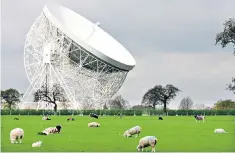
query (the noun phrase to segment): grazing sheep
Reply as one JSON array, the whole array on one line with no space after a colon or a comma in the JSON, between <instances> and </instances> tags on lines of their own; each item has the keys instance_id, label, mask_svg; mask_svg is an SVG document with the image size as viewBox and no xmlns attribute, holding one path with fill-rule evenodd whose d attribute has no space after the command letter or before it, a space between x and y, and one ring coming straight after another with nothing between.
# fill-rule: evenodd
<instances>
[{"instance_id":1,"label":"grazing sheep","mask_svg":"<svg viewBox=\"0 0 235 153\"><path fill-rule=\"evenodd\" d=\"M152 152L155 152L155 147L157 143L157 138L154 136L146 136L144 137L139 140L139 145L138 143L137 149L138 151L142 150L142 152L144 148L151 146L152 148Z\"/></svg>"},{"instance_id":2,"label":"grazing sheep","mask_svg":"<svg viewBox=\"0 0 235 153\"><path fill-rule=\"evenodd\" d=\"M19 120L19 118L14 118L14 120Z\"/></svg>"},{"instance_id":3,"label":"grazing sheep","mask_svg":"<svg viewBox=\"0 0 235 153\"><path fill-rule=\"evenodd\" d=\"M125 131L123 135L125 137L133 137L131 136L136 134L136 137L138 137L140 133L141 129L141 127L140 126L136 126L131 128L130 129Z\"/></svg>"},{"instance_id":4,"label":"grazing sheep","mask_svg":"<svg viewBox=\"0 0 235 153\"><path fill-rule=\"evenodd\" d=\"M101 125L99 123L95 122L90 122L92 123L88 123L88 127L99 127Z\"/></svg>"},{"instance_id":5,"label":"grazing sheep","mask_svg":"<svg viewBox=\"0 0 235 153\"><path fill-rule=\"evenodd\" d=\"M94 118L98 119L98 115L93 113L91 113L88 115L92 118Z\"/></svg>"},{"instance_id":6,"label":"grazing sheep","mask_svg":"<svg viewBox=\"0 0 235 153\"><path fill-rule=\"evenodd\" d=\"M12 144L17 143L19 143L17 142L21 143L24 136L24 130L20 128L16 128L12 130L11 129L10 136L10 140Z\"/></svg>"},{"instance_id":7,"label":"grazing sheep","mask_svg":"<svg viewBox=\"0 0 235 153\"><path fill-rule=\"evenodd\" d=\"M205 116L194 115L196 116L194 116L196 120L196 122L202 120L204 123L205 119Z\"/></svg>"},{"instance_id":8,"label":"grazing sheep","mask_svg":"<svg viewBox=\"0 0 235 153\"><path fill-rule=\"evenodd\" d=\"M42 141L39 141L34 143L33 142L32 147L41 147Z\"/></svg>"},{"instance_id":9,"label":"grazing sheep","mask_svg":"<svg viewBox=\"0 0 235 153\"><path fill-rule=\"evenodd\" d=\"M46 128L43 132L38 132L38 135L46 135L58 133L59 134L61 130L62 126L58 125L55 127L50 127Z\"/></svg>"},{"instance_id":10,"label":"grazing sheep","mask_svg":"<svg viewBox=\"0 0 235 153\"><path fill-rule=\"evenodd\" d=\"M75 121L75 119L71 117L66 120L68 121Z\"/></svg>"},{"instance_id":11,"label":"grazing sheep","mask_svg":"<svg viewBox=\"0 0 235 153\"><path fill-rule=\"evenodd\" d=\"M158 120L163 120L162 116L161 118L160 116Z\"/></svg>"},{"instance_id":12,"label":"grazing sheep","mask_svg":"<svg viewBox=\"0 0 235 153\"><path fill-rule=\"evenodd\" d=\"M44 120L52 120L47 116L45 116L41 119Z\"/></svg>"},{"instance_id":13,"label":"grazing sheep","mask_svg":"<svg viewBox=\"0 0 235 153\"><path fill-rule=\"evenodd\" d=\"M214 133L229 133L224 131L226 130L219 128L221 129L216 129L215 128Z\"/></svg>"}]
</instances>

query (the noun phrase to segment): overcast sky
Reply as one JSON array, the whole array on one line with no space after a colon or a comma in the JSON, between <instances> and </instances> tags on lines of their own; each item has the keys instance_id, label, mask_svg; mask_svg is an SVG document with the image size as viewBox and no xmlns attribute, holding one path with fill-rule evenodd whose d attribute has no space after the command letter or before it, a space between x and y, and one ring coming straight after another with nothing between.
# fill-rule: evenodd
<instances>
[{"instance_id":1,"label":"overcast sky","mask_svg":"<svg viewBox=\"0 0 235 153\"><path fill-rule=\"evenodd\" d=\"M106 31L127 48L136 60L136 65L132 71L130 71L119 93L133 105L141 103L142 97L147 90L155 85L160 85L172 84L181 89L182 91L175 100L170 101L170 108L177 108L181 99L186 96L190 96L193 99L194 103L201 104L211 105L220 99L231 99L235 100L235 96L230 92L226 90L227 85L235 74L235 57L232 55L233 49L231 45L223 49L219 46L215 46L215 37L217 33L222 31L224 21L232 17L235 18L235 1L231 0L145 0L56 0L56 2L69 8L87 18L93 22L100 22L102 29ZM55 1L41 0L1 0L1 79L1 89L15 88L23 93L29 85L26 75L23 62L24 44L27 33L34 20L41 14L44 4Z\"/></svg>"}]
</instances>

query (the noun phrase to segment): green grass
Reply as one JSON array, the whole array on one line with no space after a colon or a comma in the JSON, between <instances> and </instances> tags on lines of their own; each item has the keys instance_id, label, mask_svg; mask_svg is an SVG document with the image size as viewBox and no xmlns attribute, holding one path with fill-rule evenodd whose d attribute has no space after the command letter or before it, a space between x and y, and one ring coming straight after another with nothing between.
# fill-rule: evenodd
<instances>
[{"instance_id":1,"label":"green grass","mask_svg":"<svg viewBox=\"0 0 235 153\"><path fill-rule=\"evenodd\" d=\"M148 116L144 117L124 117L123 119L111 117L101 117L97 120L102 126L98 128L88 128L87 124L92 121L96 121L96 119L91 119L87 116L79 117L81 116L75 116L76 121L67 122L67 116L52 116L50 121L41 121L42 116L20 116L20 120L13 120L14 116L1 116L1 141L1 148L3 152L24 152L29 151L38 152L36 151L45 152L51 151L52 152L84 152L136 152L136 147L140 138L149 135L155 135L158 139L158 143L156 147L156 152L171 152L175 151L182 152L231 152L235 151L235 116L206 116L206 123L196 123L195 120L192 116L186 117L179 116L165 117L163 121L157 120L157 117ZM22 144L11 144L9 140L10 130L17 127L23 128L25 132L25 136ZM139 124L143 128L139 138L124 138L122 135L125 130ZM62 130L60 134L51 135L45 136L37 135L38 132L48 127L57 125L58 124L62 125ZM223 128L230 133L227 134L214 134L213 132L215 128ZM42 148L32 148L31 146L33 142L39 141L39 140L43 141Z\"/></svg>"}]
</instances>

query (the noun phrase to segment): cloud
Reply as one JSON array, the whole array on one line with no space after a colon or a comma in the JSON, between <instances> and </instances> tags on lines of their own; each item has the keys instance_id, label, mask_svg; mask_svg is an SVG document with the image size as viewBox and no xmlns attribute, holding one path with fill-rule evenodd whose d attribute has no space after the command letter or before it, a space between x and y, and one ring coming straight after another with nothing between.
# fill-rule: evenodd
<instances>
[{"instance_id":1,"label":"cloud","mask_svg":"<svg viewBox=\"0 0 235 153\"><path fill-rule=\"evenodd\" d=\"M145 92L156 84L166 84L171 83L183 90L171 104L171 107L176 107L183 96L189 96L198 103L212 103L221 98L232 98L235 96L226 90L226 85L234 75L234 56L232 56L233 49L230 45L222 50L220 46L215 46L215 37L218 32L222 31L224 21L235 14L235 1L231 0L224 1L204 0L150 0L146 1L140 0L128 0L124 1L106 0L72 0L68 1L64 0L42 0L38 1L26 0L2 0L2 11L2 22L1 69L2 73L1 75L2 89L13 87L24 93L29 84L25 72L23 63L24 49L24 44L27 33L34 20L41 14L44 4L54 2L64 5L94 22L100 21L101 27L127 48L137 61L136 66L128 75L120 91L123 96L133 103L140 103L142 97Z\"/></svg>"},{"instance_id":2,"label":"cloud","mask_svg":"<svg viewBox=\"0 0 235 153\"><path fill-rule=\"evenodd\" d=\"M190 96L192 99L198 103L202 103L206 101L210 104L222 98L231 98L235 96L232 93L226 90L227 85L231 80L235 73L235 63L234 56L232 56L232 53L222 52L202 52L185 53L175 52L152 52L136 59L137 63L136 67L129 73L127 78L120 92L125 98L131 101L136 104L141 104L141 99L146 91L156 85L160 84L164 85L168 84L172 84L181 89L182 91L176 99L177 102L173 103L172 107L176 107L181 99L186 96Z\"/></svg>"}]
</instances>

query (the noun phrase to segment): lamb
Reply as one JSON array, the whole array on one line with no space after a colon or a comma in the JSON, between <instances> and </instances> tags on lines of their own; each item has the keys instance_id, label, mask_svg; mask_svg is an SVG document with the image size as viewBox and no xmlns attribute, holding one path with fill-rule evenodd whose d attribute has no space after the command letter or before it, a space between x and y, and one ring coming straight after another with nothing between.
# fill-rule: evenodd
<instances>
[{"instance_id":1,"label":"lamb","mask_svg":"<svg viewBox=\"0 0 235 153\"><path fill-rule=\"evenodd\" d=\"M62 126L58 125L55 127L50 127L46 128L43 132L38 132L39 135L46 135L58 133L59 134L61 130Z\"/></svg>"},{"instance_id":2,"label":"lamb","mask_svg":"<svg viewBox=\"0 0 235 153\"><path fill-rule=\"evenodd\" d=\"M157 143L157 138L154 136L146 136L144 137L139 140L139 145L138 143L137 149L139 152L141 149L143 153L143 149L149 146L153 147L152 148L152 152L155 152L155 147Z\"/></svg>"},{"instance_id":3,"label":"lamb","mask_svg":"<svg viewBox=\"0 0 235 153\"><path fill-rule=\"evenodd\" d=\"M136 137L138 137L140 133L141 129L141 127L140 126L136 126L131 128L130 129L125 131L123 135L125 137L133 137L131 136L136 134Z\"/></svg>"},{"instance_id":4,"label":"lamb","mask_svg":"<svg viewBox=\"0 0 235 153\"><path fill-rule=\"evenodd\" d=\"M24 136L24 130L21 128L14 128L16 129L12 129L10 133L10 140L12 144L17 143L19 143L17 142L21 143Z\"/></svg>"},{"instance_id":5,"label":"lamb","mask_svg":"<svg viewBox=\"0 0 235 153\"><path fill-rule=\"evenodd\" d=\"M34 143L33 142L32 147L41 147L42 141L39 141Z\"/></svg>"},{"instance_id":6,"label":"lamb","mask_svg":"<svg viewBox=\"0 0 235 153\"><path fill-rule=\"evenodd\" d=\"M219 128L221 129L216 129L215 128L214 133L229 133L224 131L226 130Z\"/></svg>"},{"instance_id":7,"label":"lamb","mask_svg":"<svg viewBox=\"0 0 235 153\"><path fill-rule=\"evenodd\" d=\"M99 123L95 122L90 122L92 123L88 123L88 127L99 127L101 125Z\"/></svg>"}]
</instances>

